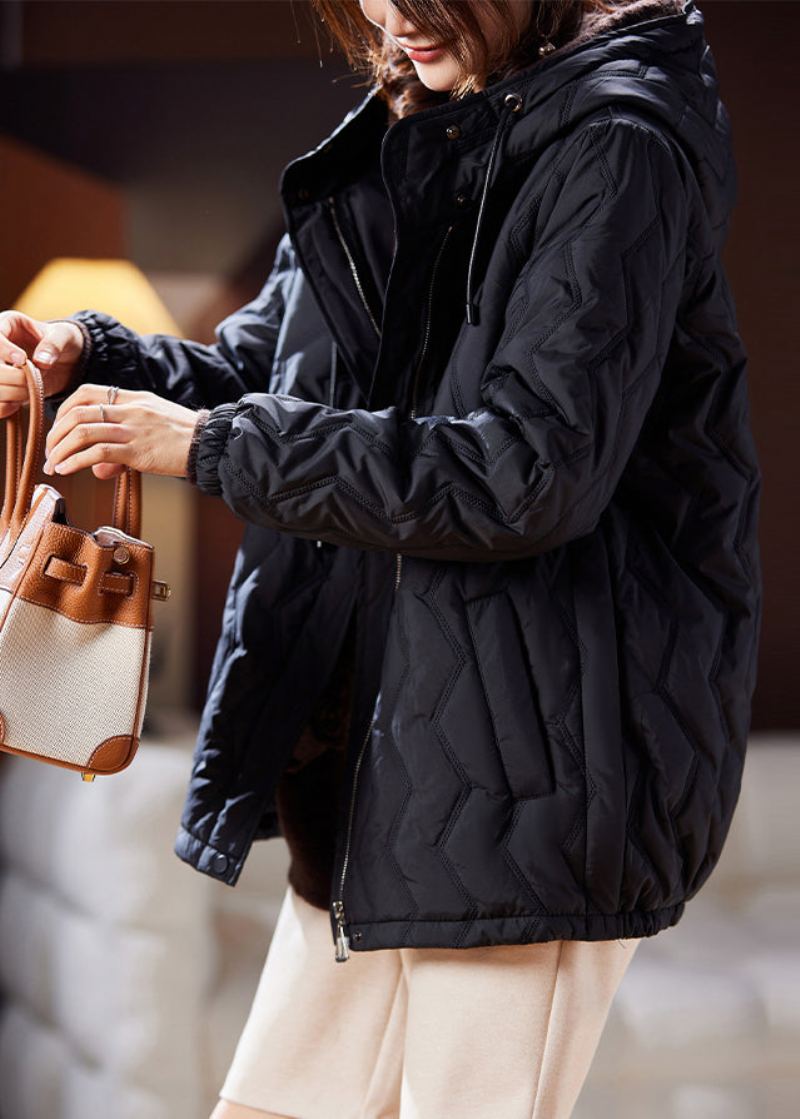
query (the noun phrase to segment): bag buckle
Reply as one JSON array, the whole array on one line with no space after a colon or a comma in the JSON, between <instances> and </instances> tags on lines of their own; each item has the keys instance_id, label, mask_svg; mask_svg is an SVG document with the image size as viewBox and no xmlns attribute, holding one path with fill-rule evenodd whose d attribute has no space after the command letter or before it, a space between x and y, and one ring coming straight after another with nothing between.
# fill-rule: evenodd
<instances>
[{"instance_id":1,"label":"bag buckle","mask_svg":"<svg viewBox=\"0 0 800 1119\"><path fill-rule=\"evenodd\" d=\"M152 581L151 596L152 597L158 600L165 600L169 598L171 594L171 589L168 583L164 581L153 579Z\"/></svg>"}]
</instances>

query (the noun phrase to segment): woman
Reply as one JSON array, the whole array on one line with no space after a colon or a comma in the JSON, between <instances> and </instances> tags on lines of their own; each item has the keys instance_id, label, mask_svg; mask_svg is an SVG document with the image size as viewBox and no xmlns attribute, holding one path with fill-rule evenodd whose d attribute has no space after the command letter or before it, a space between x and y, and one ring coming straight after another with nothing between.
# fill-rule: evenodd
<instances>
[{"instance_id":1,"label":"woman","mask_svg":"<svg viewBox=\"0 0 800 1119\"><path fill-rule=\"evenodd\" d=\"M287 228L262 292L218 326L215 345L135 333L99 310L44 324L10 310L0 317L4 407L23 398L13 355L28 352L43 366L54 423L47 440L48 470L110 476L125 465L187 478L247 522L231 581L175 852L191 865L234 886L253 841L284 834L293 854L287 890L258 990L213 1119L267 1115L311 1119L570 1116L619 983L640 939L676 924L718 861L737 798L749 725L761 611L757 518L761 480L749 422L745 356L720 255L736 190L729 126L695 0L632 0L621 3L315 1L331 30L373 79L367 94L322 143L284 168L280 188Z\"/></svg>"}]
</instances>

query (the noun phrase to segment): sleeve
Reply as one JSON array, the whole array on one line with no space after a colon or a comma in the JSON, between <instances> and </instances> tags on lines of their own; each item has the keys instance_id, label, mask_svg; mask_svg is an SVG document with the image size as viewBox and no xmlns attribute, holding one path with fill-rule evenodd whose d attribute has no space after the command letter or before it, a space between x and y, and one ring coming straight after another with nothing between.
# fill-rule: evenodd
<instances>
[{"instance_id":1,"label":"sleeve","mask_svg":"<svg viewBox=\"0 0 800 1119\"><path fill-rule=\"evenodd\" d=\"M239 399L243 394L267 387L289 284L294 271L294 253L287 231L279 241L270 274L256 297L221 321L215 328L216 341L210 345L162 333L138 334L111 315L95 310L80 310L69 316L82 330L89 344L84 350L85 361L80 364L70 385L62 391L45 398L45 414L51 423L59 406L81 383L112 385L139 391L147 390L186 407L197 409Z\"/></svg>"},{"instance_id":2,"label":"sleeve","mask_svg":"<svg viewBox=\"0 0 800 1119\"><path fill-rule=\"evenodd\" d=\"M437 415L405 417L393 406L378 411L337 409L283 395L255 392L211 410L197 452L197 484L204 492L220 495L239 518L290 533L356 547L387 549L421 557L484 562L537 555L592 531L614 491L660 381L684 285L689 209L681 162L669 142L653 129L621 117L583 127L573 138L544 194L536 221L534 245L517 274L508 300L502 332L481 378L481 406L463 416Z\"/></svg>"}]
</instances>

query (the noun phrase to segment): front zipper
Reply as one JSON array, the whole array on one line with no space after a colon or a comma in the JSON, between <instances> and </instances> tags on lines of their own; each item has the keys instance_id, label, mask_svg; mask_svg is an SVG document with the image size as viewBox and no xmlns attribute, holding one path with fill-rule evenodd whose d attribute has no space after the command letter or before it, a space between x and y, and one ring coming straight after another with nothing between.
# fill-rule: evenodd
<instances>
[{"instance_id":1,"label":"front zipper","mask_svg":"<svg viewBox=\"0 0 800 1119\"><path fill-rule=\"evenodd\" d=\"M336 947L335 958L337 962L346 962L349 957L349 937L345 932L346 918L343 895L349 860L353 819L358 778L363 756L370 739L376 716L374 712L356 758L352 784L343 860L339 883L339 897L331 903L336 925ZM450 224L441 243L432 269L428 292L423 343L413 379L410 418L416 418L416 396L420 371L427 352L430 332L434 283L438 266L446 243L454 226ZM381 333L367 302L362 284L351 252L343 235L335 209L334 199L331 195L327 200L337 235L347 258L356 287L372 324L379 338ZM401 574L402 556L396 553L396 567L395 592L399 586Z\"/></svg>"},{"instance_id":2,"label":"front zipper","mask_svg":"<svg viewBox=\"0 0 800 1119\"><path fill-rule=\"evenodd\" d=\"M432 270L428 291L424 334L422 347L415 371L412 388L412 401L409 415L412 420L416 417L416 397L420 371L426 355L430 333L432 310L432 302L435 278L440 259L449 236L455 225L450 224L440 245ZM402 567L402 554L396 553L395 593L398 589L400 584Z\"/></svg>"},{"instance_id":3,"label":"front zipper","mask_svg":"<svg viewBox=\"0 0 800 1119\"><path fill-rule=\"evenodd\" d=\"M344 884L349 861L350 845L358 776L363 756L371 734L375 719L374 713L357 755L352 784L343 863L340 877L339 898L333 901L332 908L336 923L336 962L345 962L349 956L349 937L343 932L346 921L343 898ZM335 231L348 263L356 289L377 337L381 338L381 330L367 301L364 289L353 255L343 234L336 210L334 196L330 196L326 199L332 219Z\"/></svg>"},{"instance_id":4,"label":"front zipper","mask_svg":"<svg viewBox=\"0 0 800 1119\"><path fill-rule=\"evenodd\" d=\"M337 927L335 958L337 962L345 962L349 957L349 938L344 932L344 926L346 922L343 897L345 878L348 865L357 781L362 759L367 745L370 739L375 720L374 712L361 745L356 762L352 784L344 856L339 885L339 898L334 901L332 906Z\"/></svg>"}]
</instances>

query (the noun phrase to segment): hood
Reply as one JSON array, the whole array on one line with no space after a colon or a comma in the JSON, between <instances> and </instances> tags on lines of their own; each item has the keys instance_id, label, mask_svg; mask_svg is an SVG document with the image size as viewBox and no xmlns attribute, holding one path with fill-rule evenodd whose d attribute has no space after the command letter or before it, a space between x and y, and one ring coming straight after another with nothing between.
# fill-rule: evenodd
<instances>
[{"instance_id":1,"label":"hood","mask_svg":"<svg viewBox=\"0 0 800 1119\"><path fill-rule=\"evenodd\" d=\"M513 158L523 147L529 154L574 128L583 117L617 108L638 112L674 135L689 157L698 176L715 227L733 200L731 185L719 182L731 171L729 121L720 97L715 61L705 37L704 17L696 0L621 0L612 12L587 12L577 34L568 42L507 77L458 100L422 109L388 126L388 110L375 85L318 146L287 163L280 177L280 191L286 202L310 199L342 188L363 168L365 158L377 155L388 187L393 176L413 177L416 195L424 193L427 182L441 170L441 135L443 127L457 126L476 141L457 145L459 153L468 150L471 157L488 156L496 128L503 125L505 95L517 91L522 99L504 151Z\"/></svg>"},{"instance_id":2,"label":"hood","mask_svg":"<svg viewBox=\"0 0 800 1119\"><path fill-rule=\"evenodd\" d=\"M686 158L698 182L711 225L722 243L737 191L728 114L720 99L715 61L705 38L704 16L696 0L626 0L610 12L589 12L572 40L534 59L528 66L460 99L431 106L388 124L388 108L374 85L332 132L311 151L289 162L279 178L288 228L296 229L313 219L314 206L379 169L394 218L395 243L409 241L419 248L435 241L442 226L465 217L463 202L477 211L464 283L466 322L479 322L473 267L488 213L487 198L502 190L549 145L562 141L587 119L619 114L655 128L672 140Z\"/></svg>"}]
</instances>

